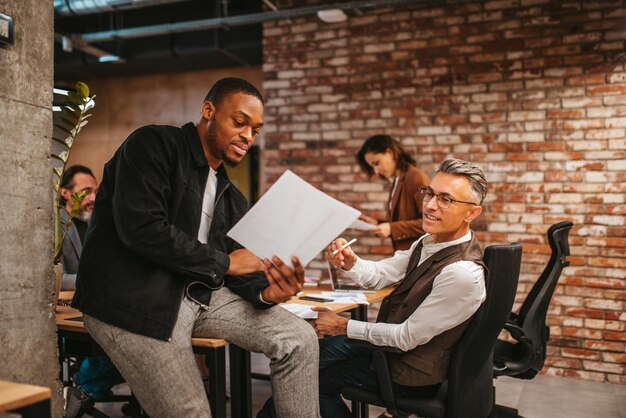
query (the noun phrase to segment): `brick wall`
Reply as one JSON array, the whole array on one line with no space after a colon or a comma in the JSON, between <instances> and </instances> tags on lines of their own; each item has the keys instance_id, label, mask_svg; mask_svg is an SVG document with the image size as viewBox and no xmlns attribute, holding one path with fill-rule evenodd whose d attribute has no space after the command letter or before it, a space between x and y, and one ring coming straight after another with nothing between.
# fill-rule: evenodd
<instances>
[{"instance_id":1,"label":"brick wall","mask_svg":"<svg viewBox=\"0 0 626 418\"><path fill-rule=\"evenodd\" d=\"M414 154L423 170L431 172L449 155L481 163L487 174L491 187L482 220L474 225L483 244L519 241L524 246L523 267L517 301L518 305L549 259L545 233L551 224L567 219L576 223L570 236L571 264L565 271L555 292L548 319L552 337L545 373L626 384L625 369L626 230L624 193L626 189L626 101L625 4L620 1L591 2L573 1L512 0L483 2L444 2L358 10L346 23L326 24L313 17L270 22L264 25L264 87L267 99L264 157L265 182L269 186L285 169L291 169L322 190L367 213L384 213L387 192L384 183L368 180L359 170L353 157L364 139L377 132L395 135ZM362 236L355 247L358 252L379 258L390 253L390 243ZM320 261L312 263L313 269L323 267Z\"/></svg>"}]
</instances>

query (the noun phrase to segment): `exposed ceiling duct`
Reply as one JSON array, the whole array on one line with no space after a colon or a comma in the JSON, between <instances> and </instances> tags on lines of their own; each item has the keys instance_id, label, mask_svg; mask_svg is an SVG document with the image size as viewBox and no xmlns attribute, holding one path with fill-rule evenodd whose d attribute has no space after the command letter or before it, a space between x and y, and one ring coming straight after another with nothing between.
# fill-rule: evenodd
<instances>
[{"instance_id":1,"label":"exposed ceiling duct","mask_svg":"<svg viewBox=\"0 0 626 418\"><path fill-rule=\"evenodd\" d=\"M415 3L415 0L365 0L325 5L310 6L292 9L269 11L260 13L207 19L167 24L104 31L84 34L80 37L87 42L103 42L118 39L129 39L143 37L186 32L256 24L271 20L294 18L315 15L320 11L335 9L346 10L366 8L396 5L410 3Z\"/></svg>"},{"instance_id":2,"label":"exposed ceiling duct","mask_svg":"<svg viewBox=\"0 0 626 418\"><path fill-rule=\"evenodd\" d=\"M321 11L333 9L345 11L348 16L362 15L361 11L368 8L389 7L410 3L424 3L432 0L366 0L298 7L291 9L280 10L269 0L54 0L55 14L55 77L59 80L70 80L179 71L189 71L209 68L260 65L262 61L263 21L282 20L316 15Z\"/></svg>"},{"instance_id":3,"label":"exposed ceiling duct","mask_svg":"<svg viewBox=\"0 0 626 418\"><path fill-rule=\"evenodd\" d=\"M179 2L187 1L189 0L54 0L54 9L55 13L61 16L67 16L84 15L96 13L101 13L132 9L151 6L155 6Z\"/></svg>"}]
</instances>

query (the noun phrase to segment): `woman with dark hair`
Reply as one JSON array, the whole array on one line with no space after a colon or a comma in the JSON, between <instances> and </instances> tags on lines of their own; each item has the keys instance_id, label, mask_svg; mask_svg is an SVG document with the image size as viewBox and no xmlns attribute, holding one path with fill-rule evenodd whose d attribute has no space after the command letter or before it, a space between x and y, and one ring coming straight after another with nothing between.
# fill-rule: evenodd
<instances>
[{"instance_id":1,"label":"woman with dark hair","mask_svg":"<svg viewBox=\"0 0 626 418\"><path fill-rule=\"evenodd\" d=\"M377 175L390 183L390 190L387 208L387 220L381 220L368 216L363 215L359 218L366 222L377 225L371 232L382 238L391 237L394 251L408 249L415 240L425 233L422 228L422 198L419 192L419 188L428 186L429 178L423 171L416 167L416 161L400 144L397 140L387 135L375 135L366 140L357 154L356 158L363 172L369 176Z\"/></svg>"}]
</instances>

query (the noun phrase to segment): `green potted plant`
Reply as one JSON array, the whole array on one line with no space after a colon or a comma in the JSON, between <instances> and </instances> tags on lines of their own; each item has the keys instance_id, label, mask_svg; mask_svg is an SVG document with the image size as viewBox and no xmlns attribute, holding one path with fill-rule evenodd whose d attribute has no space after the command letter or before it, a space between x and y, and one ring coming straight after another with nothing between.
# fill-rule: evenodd
<instances>
[{"instance_id":1,"label":"green potted plant","mask_svg":"<svg viewBox=\"0 0 626 418\"><path fill-rule=\"evenodd\" d=\"M83 192L74 193L71 197L72 201L72 207L67 221L63 221L61 215L60 182L66 167L73 144L80 130L88 123L88 118L92 115L88 112L95 106L94 95L90 95L89 87L84 82L77 82L73 91L68 91L65 101L60 106L60 111L54 112L53 117L54 133L52 139L54 143L51 154L53 161L53 175L52 184L54 192L54 237L53 260L55 266L56 282L55 292L58 298L60 281L63 271L60 262L63 244L68 229L71 225L73 217L79 208L84 196Z\"/></svg>"}]
</instances>

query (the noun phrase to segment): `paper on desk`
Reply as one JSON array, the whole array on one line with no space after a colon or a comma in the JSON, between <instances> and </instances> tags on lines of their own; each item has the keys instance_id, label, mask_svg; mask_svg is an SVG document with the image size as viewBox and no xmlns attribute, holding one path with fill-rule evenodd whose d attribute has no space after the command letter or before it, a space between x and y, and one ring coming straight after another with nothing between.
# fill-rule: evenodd
<instances>
[{"instance_id":1,"label":"paper on desk","mask_svg":"<svg viewBox=\"0 0 626 418\"><path fill-rule=\"evenodd\" d=\"M364 293L352 292L328 291L324 291L319 294L321 297L333 299L333 302L329 303L337 303L346 304L355 303L363 305L369 305L369 302L366 297Z\"/></svg>"},{"instance_id":2,"label":"paper on desk","mask_svg":"<svg viewBox=\"0 0 626 418\"><path fill-rule=\"evenodd\" d=\"M291 267L291 256L297 256L304 267L360 215L359 211L346 205L327 195L306 182L288 169L277 181L227 234L232 238L261 258L270 258L274 255L278 256Z\"/></svg>"},{"instance_id":3,"label":"paper on desk","mask_svg":"<svg viewBox=\"0 0 626 418\"><path fill-rule=\"evenodd\" d=\"M352 223L348 228L360 230L365 231L369 231L377 228L379 226L372 224L368 223L359 219L358 219L353 222Z\"/></svg>"},{"instance_id":4,"label":"paper on desk","mask_svg":"<svg viewBox=\"0 0 626 418\"><path fill-rule=\"evenodd\" d=\"M310 305L295 303L288 303L286 304L278 305L285 309L294 314L300 318L305 319L316 319L318 316L318 312L311 310L312 306Z\"/></svg>"}]
</instances>

